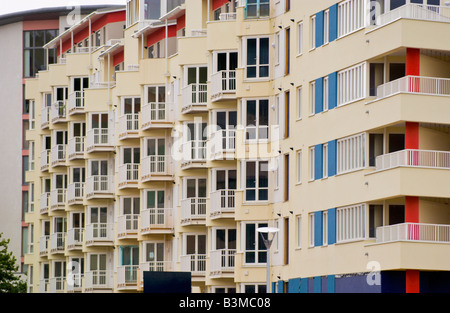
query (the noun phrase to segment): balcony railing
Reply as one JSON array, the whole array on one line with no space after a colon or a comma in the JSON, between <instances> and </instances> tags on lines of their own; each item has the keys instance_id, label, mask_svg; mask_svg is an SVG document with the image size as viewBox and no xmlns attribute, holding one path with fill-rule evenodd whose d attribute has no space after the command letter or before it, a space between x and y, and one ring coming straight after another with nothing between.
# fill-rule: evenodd
<instances>
[{"instance_id":1,"label":"balcony railing","mask_svg":"<svg viewBox=\"0 0 450 313\"><path fill-rule=\"evenodd\" d=\"M97 148L103 149L102 148L108 147L108 148L113 146L111 136L109 129L105 128L93 128L95 129L88 130L87 133L86 146L86 150L89 152L94 150Z\"/></svg>"},{"instance_id":2,"label":"balcony railing","mask_svg":"<svg viewBox=\"0 0 450 313\"><path fill-rule=\"evenodd\" d=\"M65 248L65 237L66 233L64 232L55 232L57 233L52 233L50 236L50 249L51 253L57 253L64 252Z\"/></svg>"},{"instance_id":3,"label":"balcony railing","mask_svg":"<svg viewBox=\"0 0 450 313\"><path fill-rule=\"evenodd\" d=\"M130 135L134 137L138 136L139 128L139 116L138 112L133 114L128 114L122 115L119 119L119 139L123 139L129 137Z\"/></svg>"},{"instance_id":4,"label":"balcony railing","mask_svg":"<svg viewBox=\"0 0 450 313\"><path fill-rule=\"evenodd\" d=\"M78 136L76 137L70 138L68 142L68 159L70 160L78 158L84 158L84 137Z\"/></svg>"},{"instance_id":5,"label":"balcony railing","mask_svg":"<svg viewBox=\"0 0 450 313\"><path fill-rule=\"evenodd\" d=\"M68 229L67 234L67 248L70 249L74 249L78 248L81 249L83 243L84 233L84 228L79 227L81 228L72 228Z\"/></svg>"},{"instance_id":6,"label":"balcony railing","mask_svg":"<svg viewBox=\"0 0 450 313\"><path fill-rule=\"evenodd\" d=\"M85 276L85 289L91 290L89 289L103 288L101 289L108 288L112 288L112 285L110 276L111 274L109 270L90 270L92 271L87 271L84 276Z\"/></svg>"},{"instance_id":7,"label":"balcony railing","mask_svg":"<svg viewBox=\"0 0 450 313\"><path fill-rule=\"evenodd\" d=\"M188 255L182 255L180 258L180 266L182 271L189 271L194 275L204 275L206 270L206 254L192 254Z\"/></svg>"},{"instance_id":8,"label":"balcony railing","mask_svg":"<svg viewBox=\"0 0 450 313\"><path fill-rule=\"evenodd\" d=\"M49 285L49 292L52 293L60 293L64 292L64 288L66 279L65 277L52 277L54 278L50 278Z\"/></svg>"},{"instance_id":9,"label":"balcony railing","mask_svg":"<svg viewBox=\"0 0 450 313\"><path fill-rule=\"evenodd\" d=\"M66 283L67 281L66 287L68 292L81 292L82 290L83 284L83 280L84 274L80 273L69 273L68 275L69 277L70 274L70 280L67 276Z\"/></svg>"},{"instance_id":10,"label":"balcony railing","mask_svg":"<svg viewBox=\"0 0 450 313\"><path fill-rule=\"evenodd\" d=\"M213 273L230 272L234 271L235 263L235 257L236 249L223 249L219 250L210 251L210 271Z\"/></svg>"},{"instance_id":11,"label":"balcony railing","mask_svg":"<svg viewBox=\"0 0 450 313\"><path fill-rule=\"evenodd\" d=\"M446 169L450 169L450 152L444 151L421 150L407 149L383 155L376 157L376 170L384 170L393 168L398 167L418 167L429 168Z\"/></svg>"},{"instance_id":12,"label":"balcony railing","mask_svg":"<svg viewBox=\"0 0 450 313\"><path fill-rule=\"evenodd\" d=\"M205 140L192 140L182 144L182 162L205 162L207 157L207 151L206 149L207 145L207 141Z\"/></svg>"},{"instance_id":13,"label":"balcony railing","mask_svg":"<svg viewBox=\"0 0 450 313\"><path fill-rule=\"evenodd\" d=\"M124 236L132 234L132 235L136 235L138 231L138 226L139 214L126 214L124 215L118 216L117 227L117 232L119 237L124 237Z\"/></svg>"},{"instance_id":14,"label":"balcony railing","mask_svg":"<svg viewBox=\"0 0 450 313\"><path fill-rule=\"evenodd\" d=\"M66 189L59 188L51 191L50 203L51 209L52 210L56 210L60 208L60 207L64 207L66 202Z\"/></svg>"},{"instance_id":15,"label":"balcony railing","mask_svg":"<svg viewBox=\"0 0 450 313\"><path fill-rule=\"evenodd\" d=\"M69 115L72 114L83 113L85 104L84 97L84 91L75 91L71 93L70 92L68 99L68 109Z\"/></svg>"},{"instance_id":16,"label":"balcony railing","mask_svg":"<svg viewBox=\"0 0 450 313\"><path fill-rule=\"evenodd\" d=\"M222 189L224 190L218 190L210 193L210 213L212 217L220 215L226 213L234 212L235 208L235 190Z\"/></svg>"},{"instance_id":17,"label":"balcony railing","mask_svg":"<svg viewBox=\"0 0 450 313\"><path fill-rule=\"evenodd\" d=\"M41 109L41 128L44 128L48 127L50 119L50 106L46 106Z\"/></svg>"},{"instance_id":18,"label":"balcony railing","mask_svg":"<svg viewBox=\"0 0 450 313\"><path fill-rule=\"evenodd\" d=\"M213 101L218 99L225 94L236 94L236 70L224 70L218 72L211 75L211 97Z\"/></svg>"},{"instance_id":19,"label":"balcony railing","mask_svg":"<svg viewBox=\"0 0 450 313\"><path fill-rule=\"evenodd\" d=\"M232 21L236 20L236 18L237 14L232 12L233 13L221 13L219 16L219 20L222 21Z\"/></svg>"},{"instance_id":20,"label":"balcony railing","mask_svg":"<svg viewBox=\"0 0 450 313\"><path fill-rule=\"evenodd\" d=\"M376 24L378 26L382 26L397 20L400 19L410 19L427 21L440 22L450 22L450 8L448 7L431 5L415 4L410 3L402 6L383 14L377 17Z\"/></svg>"},{"instance_id":21,"label":"balcony railing","mask_svg":"<svg viewBox=\"0 0 450 313\"><path fill-rule=\"evenodd\" d=\"M402 223L388 226L378 227L376 231L376 242L381 243L399 241L418 241L422 242L445 243L450 243L450 225L436 224L412 223Z\"/></svg>"},{"instance_id":22,"label":"balcony railing","mask_svg":"<svg viewBox=\"0 0 450 313\"><path fill-rule=\"evenodd\" d=\"M40 213L42 214L46 214L48 211L50 207L51 194L50 192L46 192L40 195Z\"/></svg>"},{"instance_id":23,"label":"balcony railing","mask_svg":"<svg viewBox=\"0 0 450 313\"><path fill-rule=\"evenodd\" d=\"M201 84L195 83L197 84L191 84L187 86L182 89L182 106L181 110L183 114L184 113L199 111L207 111L207 84Z\"/></svg>"},{"instance_id":24,"label":"balcony railing","mask_svg":"<svg viewBox=\"0 0 450 313\"><path fill-rule=\"evenodd\" d=\"M106 241L109 242L114 240L114 224L110 223L90 223L92 224L87 224L85 230L85 241L90 244L90 243Z\"/></svg>"},{"instance_id":25,"label":"balcony railing","mask_svg":"<svg viewBox=\"0 0 450 313\"><path fill-rule=\"evenodd\" d=\"M172 127L174 122L174 118L173 109L170 103L156 103L152 102L147 104L142 107L141 116L141 125L143 130L153 127L160 127L158 128L167 127Z\"/></svg>"},{"instance_id":26,"label":"balcony railing","mask_svg":"<svg viewBox=\"0 0 450 313\"><path fill-rule=\"evenodd\" d=\"M206 218L206 198L200 197L194 197L196 198L191 198L185 199L181 201L181 219L184 223L189 222L193 220L201 220Z\"/></svg>"},{"instance_id":27,"label":"balcony railing","mask_svg":"<svg viewBox=\"0 0 450 313\"><path fill-rule=\"evenodd\" d=\"M51 236L45 235L40 237L39 248L39 254L42 258L42 256L47 256L48 252L49 244L48 245L50 237Z\"/></svg>"},{"instance_id":28,"label":"balcony railing","mask_svg":"<svg viewBox=\"0 0 450 313\"><path fill-rule=\"evenodd\" d=\"M140 225L140 231L144 234L149 233L153 230L172 229L173 227L173 208L148 208L141 210Z\"/></svg>"},{"instance_id":29,"label":"balcony railing","mask_svg":"<svg viewBox=\"0 0 450 313\"><path fill-rule=\"evenodd\" d=\"M171 271L174 269L173 262L171 261L148 261L150 262L146 262L140 263L139 268L142 275L144 271L160 272L167 271ZM141 279L143 280L143 276Z\"/></svg>"},{"instance_id":30,"label":"balcony railing","mask_svg":"<svg viewBox=\"0 0 450 313\"><path fill-rule=\"evenodd\" d=\"M408 93L429 95L450 96L450 79L444 78L425 77L419 76L406 76L384 84L377 87L377 97L378 99L386 97L400 93Z\"/></svg>"},{"instance_id":31,"label":"balcony railing","mask_svg":"<svg viewBox=\"0 0 450 313\"><path fill-rule=\"evenodd\" d=\"M45 171L48 170L49 164L50 166L51 158L51 150L49 149L45 150L44 149L41 153L41 157L40 161L41 171Z\"/></svg>"},{"instance_id":32,"label":"balcony railing","mask_svg":"<svg viewBox=\"0 0 450 313\"><path fill-rule=\"evenodd\" d=\"M45 293L50 292L49 281L49 279L41 279L39 282L39 293Z\"/></svg>"},{"instance_id":33,"label":"balcony railing","mask_svg":"<svg viewBox=\"0 0 450 313\"><path fill-rule=\"evenodd\" d=\"M51 114L52 118L52 123L63 122L65 121L67 110L66 112L67 106L67 101L65 100L59 100L52 104L51 108L52 112Z\"/></svg>"},{"instance_id":34,"label":"balcony railing","mask_svg":"<svg viewBox=\"0 0 450 313\"><path fill-rule=\"evenodd\" d=\"M167 155L153 155L145 157L141 160L142 169L141 167L141 176L143 181L149 180L151 178L156 176L160 176L173 175L173 167L172 160L171 156Z\"/></svg>"},{"instance_id":35,"label":"balcony railing","mask_svg":"<svg viewBox=\"0 0 450 313\"><path fill-rule=\"evenodd\" d=\"M137 277L139 265L125 265L123 266L118 266L117 269L117 283L119 288L124 287L131 284L132 285L136 285L137 283L138 277Z\"/></svg>"},{"instance_id":36,"label":"balcony railing","mask_svg":"<svg viewBox=\"0 0 450 313\"><path fill-rule=\"evenodd\" d=\"M87 177L86 182L86 194L89 198L90 197L98 195L100 196L103 195L108 195L113 193L113 180L112 176L108 175L93 175L95 176L91 176Z\"/></svg>"},{"instance_id":37,"label":"balcony railing","mask_svg":"<svg viewBox=\"0 0 450 313\"><path fill-rule=\"evenodd\" d=\"M119 171L118 175L119 183L119 187L122 187L130 183L137 183L139 180L139 172L140 164L136 164L128 163L119 166Z\"/></svg>"},{"instance_id":38,"label":"balcony railing","mask_svg":"<svg viewBox=\"0 0 450 313\"><path fill-rule=\"evenodd\" d=\"M211 154L211 159L217 159L228 158L234 159L234 155L236 142L236 129L221 129L216 131L211 134L210 142L210 146L209 150ZM231 154L229 156L226 154Z\"/></svg>"},{"instance_id":39,"label":"balcony railing","mask_svg":"<svg viewBox=\"0 0 450 313\"><path fill-rule=\"evenodd\" d=\"M78 202L83 201L84 193L84 187L85 183L83 182L76 182L68 185L68 203L71 204Z\"/></svg>"},{"instance_id":40,"label":"balcony railing","mask_svg":"<svg viewBox=\"0 0 450 313\"><path fill-rule=\"evenodd\" d=\"M66 161L66 145L62 144L58 144L58 145L53 146L51 150L51 162L52 166L55 166L64 165Z\"/></svg>"}]
</instances>

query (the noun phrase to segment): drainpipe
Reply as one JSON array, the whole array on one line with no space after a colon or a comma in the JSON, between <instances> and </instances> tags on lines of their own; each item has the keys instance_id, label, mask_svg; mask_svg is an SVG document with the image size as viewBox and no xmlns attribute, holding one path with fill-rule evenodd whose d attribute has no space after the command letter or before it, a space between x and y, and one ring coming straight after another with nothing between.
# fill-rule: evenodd
<instances>
[{"instance_id":1,"label":"drainpipe","mask_svg":"<svg viewBox=\"0 0 450 313\"><path fill-rule=\"evenodd\" d=\"M110 55L108 52L108 72L107 70L108 76L108 104L110 104L111 97L110 96L111 83L110 80L111 82L110 71Z\"/></svg>"},{"instance_id":2,"label":"drainpipe","mask_svg":"<svg viewBox=\"0 0 450 313\"><path fill-rule=\"evenodd\" d=\"M89 19L89 41L88 39L89 43L89 69L93 68L92 67L91 52L92 54L91 48L92 50L92 37L91 30L92 32L91 27L91 19Z\"/></svg>"}]
</instances>

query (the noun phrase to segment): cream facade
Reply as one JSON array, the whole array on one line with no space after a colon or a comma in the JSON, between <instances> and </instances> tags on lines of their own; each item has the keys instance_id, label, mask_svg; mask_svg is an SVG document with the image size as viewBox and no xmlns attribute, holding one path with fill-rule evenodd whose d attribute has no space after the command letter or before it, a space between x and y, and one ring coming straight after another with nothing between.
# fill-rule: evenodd
<instances>
[{"instance_id":1,"label":"cream facade","mask_svg":"<svg viewBox=\"0 0 450 313\"><path fill-rule=\"evenodd\" d=\"M449 265L450 241L448 180L450 173L449 98L450 92L450 44L441 38L450 28L450 8L437 1L331 1L148 1L130 0L124 10L98 10L48 43L45 48L58 50L58 62L26 82L26 98L36 105L36 128L27 132L27 139L35 145L35 167L25 178L35 186L35 211L26 214L26 221L34 226L35 252L26 256L25 262L34 268L33 290L43 292L142 292L144 271L191 271L194 292L351 292L355 290L369 292L424 292L448 290ZM269 226L278 229L270 253L270 291L266 286L267 251L258 228Z\"/></svg>"}]
</instances>

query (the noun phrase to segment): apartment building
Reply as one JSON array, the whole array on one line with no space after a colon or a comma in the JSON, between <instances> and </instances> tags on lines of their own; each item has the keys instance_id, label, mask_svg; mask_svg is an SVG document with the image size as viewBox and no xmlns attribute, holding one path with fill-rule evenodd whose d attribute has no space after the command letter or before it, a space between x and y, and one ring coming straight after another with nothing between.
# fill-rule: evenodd
<instances>
[{"instance_id":1,"label":"apartment building","mask_svg":"<svg viewBox=\"0 0 450 313\"><path fill-rule=\"evenodd\" d=\"M440 0L253 1L191 0L187 1L129 0L125 9L97 10L43 46L56 51L56 60L34 79L26 80L26 98L35 111L34 128L26 132L26 138L34 148L34 169L26 172L26 180L34 186L33 207L24 218L33 228L34 252L25 256L25 263L33 268L29 286L34 292L142 292L144 272L190 271L193 291L210 293L325 292L440 292L449 290L450 216L448 181L450 174L450 139L448 109L450 90L450 44L441 37L450 29L450 7ZM277 229L269 254L264 243L268 235L260 232L262 226ZM270 257L269 276L265 269Z\"/></svg>"}]
</instances>

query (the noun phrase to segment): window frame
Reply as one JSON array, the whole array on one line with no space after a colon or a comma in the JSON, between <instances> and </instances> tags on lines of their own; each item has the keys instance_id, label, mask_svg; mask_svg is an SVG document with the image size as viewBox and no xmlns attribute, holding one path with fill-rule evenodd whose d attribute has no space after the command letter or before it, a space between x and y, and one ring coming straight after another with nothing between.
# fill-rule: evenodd
<instances>
[{"instance_id":1,"label":"window frame","mask_svg":"<svg viewBox=\"0 0 450 313\"><path fill-rule=\"evenodd\" d=\"M271 68L271 57L270 40L270 36L251 36L243 38L244 46L244 51L242 60L245 65L245 71L244 80L247 81L269 80L271 75L270 66ZM249 56L248 54L249 50L248 48L249 44L249 40L256 40L256 45L255 50L256 54L255 59L255 64L248 64L248 60ZM261 39L267 39L267 59L268 63L261 63ZM256 67L255 77L249 77L248 72L249 67ZM261 76L261 67L267 67L267 76Z\"/></svg>"}]
</instances>

